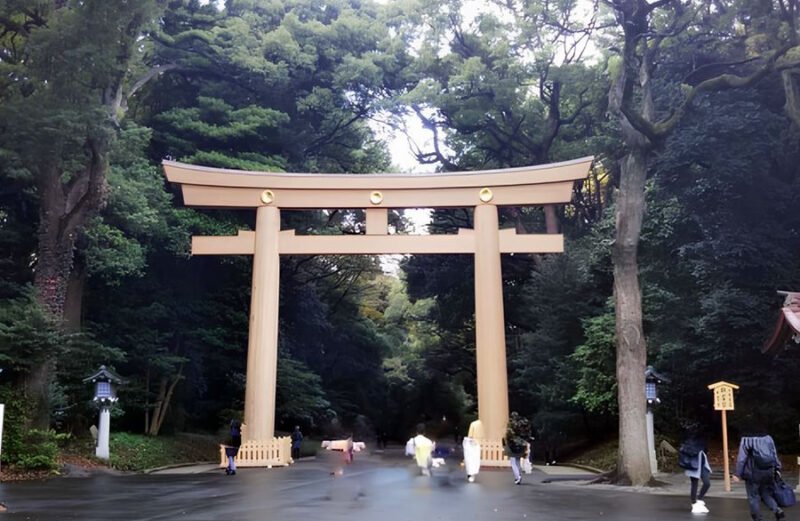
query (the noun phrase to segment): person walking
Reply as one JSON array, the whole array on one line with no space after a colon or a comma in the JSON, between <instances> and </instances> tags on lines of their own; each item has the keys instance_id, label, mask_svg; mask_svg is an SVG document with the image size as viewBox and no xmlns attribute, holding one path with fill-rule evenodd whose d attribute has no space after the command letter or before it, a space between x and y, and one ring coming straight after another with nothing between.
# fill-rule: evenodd
<instances>
[{"instance_id":1,"label":"person walking","mask_svg":"<svg viewBox=\"0 0 800 521\"><path fill-rule=\"evenodd\" d=\"M530 423L516 412L512 412L510 416L505 437L503 441L506 453L508 455L514 477L514 484L521 485L522 479L520 471L520 458L525 454L527 447L527 441L530 437L531 432Z\"/></svg>"},{"instance_id":2,"label":"person walking","mask_svg":"<svg viewBox=\"0 0 800 521\"><path fill-rule=\"evenodd\" d=\"M480 437L483 433L483 428L480 420L476 420L471 423L467 436L463 438L462 443L464 458L464 464L468 481L475 482L475 477L480 471L481 456Z\"/></svg>"},{"instance_id":3,"label":"person walking","mask_svg":"<svg viewBox=\"0 0 800 521\"><path fill-rule=\"evenodd\" d=\"M423 423L417 425L417 435L409 440L407 444L407 453L412 451L416 462L423 475L427 476L431 476L432 460L432 453L435 446L435 443L424 435L425 427Z\"/></svg>"},{"instance_id":4,"label":"person walking","mask_svg":"<svg viewBox=\"0 0 800 521\"><path fill-rule=\"evenodd\" d=\"M293 460L298 460L300 457L300 450L303 438L301 431L299 426L295 426L293 431L291 435L291 456Z\"/></svg>"},{"instance_id":5,"label":"person walking","mask_svg":"<svg viewBox=\"0 0 800 521\"><path fill-rule=\"evenodd\" d=\"M704 437L697 432L690 432L679 449L679 461L685 469L685 475L690 478L691 514L707 514L709 511L703 499L710 487L710 476L712 471L707 454L707 443ZM701 480L703 485L698 492L698 487Z\"/></svg>"},{"instance_id":6,"label":"person walking","mask_svg":"<svg viewBox=\"0 0 800 521\"><path fill-rule=\"evenodd\" d=\"M240 422L236 420L232 420L230 424L230 430L228 443L225 447L225 451L228 461L228 465L226 469L226 475L236 475L236 467L235 460L242 442L241 433L241 426Z\"/></svg>"},{"instance_id":7,"label":"person walking","mask_svg":"<svg viewBox=\"0 0 800 521\"><path fill-rule=\"evenodd\" d=\"M762 501L774 514L777 521L785 518L784 511L780 508L775 499L775 474L781 469L781 465L774 441L764 430L759 429L757 435L742 437L741 439L738 452L734 480L744 479L746 487L748 504L753 521L763 521L760 512L760 505Z\"/></svg>"}]
</instances>

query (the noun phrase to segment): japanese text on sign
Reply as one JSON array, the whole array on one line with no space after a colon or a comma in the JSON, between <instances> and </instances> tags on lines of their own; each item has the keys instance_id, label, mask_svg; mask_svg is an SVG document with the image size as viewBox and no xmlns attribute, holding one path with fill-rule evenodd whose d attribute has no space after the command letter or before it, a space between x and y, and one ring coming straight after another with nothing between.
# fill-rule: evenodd
<instances>
[{"instance_id":1,"label":"japanese text on sign","mask_svg":"<svg viewBox=\"0 0 800 521\"><path fill-rule=\"evenodd\" d=\"M724 386L714 388L714 410L734 410L733 392L733 388Z\"/></svg>"}]
</instances>

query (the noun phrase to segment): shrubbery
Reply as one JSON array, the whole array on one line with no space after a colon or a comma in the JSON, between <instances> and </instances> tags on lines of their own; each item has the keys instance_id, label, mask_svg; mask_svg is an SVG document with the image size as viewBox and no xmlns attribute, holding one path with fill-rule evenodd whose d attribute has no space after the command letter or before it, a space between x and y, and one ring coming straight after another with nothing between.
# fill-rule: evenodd
<instances>
[{"instance_id":1,"label":"shrubbery","mask_svg":"<svg viewBox=\"0 0 800 521\"><path fill-rule=\"evenodd\" d=\"M59 463L60 445L71 437L66 433L58 433L53 430L39 430L33 429L28 431L21 445L21 449L17 454L16 461L12 460L12 464L22 469L31 470L57 470Z\"/></svg>"},{"instance_id":2,"label":"shrubbery","mask_svg":"<svg viewBox=\"0 0 800 521\"><path fill-rule=\"evenodd\" d=\"M59 445L69 438L69 434L61 434L51 430L28 429L31 402L24 394L6 387L0 387L0 402L5 404L2 461L4 466L9 466L23 470L53 470L58 469Z\"/></svg>"}]
</instances>

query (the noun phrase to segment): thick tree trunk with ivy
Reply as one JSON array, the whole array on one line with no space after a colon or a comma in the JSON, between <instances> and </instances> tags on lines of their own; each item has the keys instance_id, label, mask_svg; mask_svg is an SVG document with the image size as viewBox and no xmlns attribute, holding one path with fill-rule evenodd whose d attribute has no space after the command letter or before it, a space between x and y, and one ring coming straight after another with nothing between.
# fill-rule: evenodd
<instances>
[{"instance_id":1,"label":"thick tree trunk with ivy","mask_svg":"<svg viewBox=\"0 0 800 521\"><path fill-rule=\"evenodd\" d=\"M86 162L81 173L73 174L70 182L62 183L63 169L55 165L37 173L38 189L41 200L36 271L34 281L40 303L54 317L63 317L73 260L73 252L77 237L89 219L101 209L105 201L106 187L105 176L107 168L107 142L98 138L87 138L85 146Z\"/></svg>"},{"instance_id":2,"label":"thick tree trunk with ivy","mask_svg":"<svg viewBox=\"0 0 800 521\"><path fill-rule=\"evenodd\" d=\"M101 209L105 199L106 187L105 182L107 146L106 140L99 138L87 138L84 150L86 161L81 172L72 176L68 182L61 181L64 173L58 159L59 151L54 149L52 162L46 163L37 173L37 187L40 198L40 217L38 229L38 246L34 282L37 298L42 308L62 326L76 238L91 216ZM41 429L49 426L49 389L51 381L52 359L43 360L29 375L27 387L35 404L34 424Z\"/></svg>"}]
</instances>

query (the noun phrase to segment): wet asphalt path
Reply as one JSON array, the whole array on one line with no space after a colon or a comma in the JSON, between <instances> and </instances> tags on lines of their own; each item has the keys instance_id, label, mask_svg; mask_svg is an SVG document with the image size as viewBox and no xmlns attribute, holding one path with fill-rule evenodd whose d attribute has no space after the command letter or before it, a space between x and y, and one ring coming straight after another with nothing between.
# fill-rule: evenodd
<instances>
[{"instance_id":1,"label":"wet asphalt path","mask_svg":"<svg viewBox=\"0 0 800 521\"><path fill-rule=\"evenodd\" d=\"M522 520L529 521L610 520L619 521L738 520L747 521L749 517L744 499L708 498L709 516L693 516L689 512L688 498L561 483L540 483L546 476L538 472L526 477L522 486L513 486L510 471L482 471L476 483L468 484L461 470L453 463L430 478L416 475L406 460L363 458L347 468L343 477L332 478L324 463L311 461L298 463L287 469L241 469L237 475L229 477L220 471L182 475L96 475L86 478L56 478L47 482L0 483L0 500L8 504L8 512L0 515L0 520L59 521L63 520L120 521L134 520L249 521L281 520L448 521Z\"/></svg>"}]
</instances>

